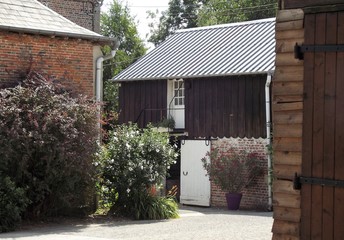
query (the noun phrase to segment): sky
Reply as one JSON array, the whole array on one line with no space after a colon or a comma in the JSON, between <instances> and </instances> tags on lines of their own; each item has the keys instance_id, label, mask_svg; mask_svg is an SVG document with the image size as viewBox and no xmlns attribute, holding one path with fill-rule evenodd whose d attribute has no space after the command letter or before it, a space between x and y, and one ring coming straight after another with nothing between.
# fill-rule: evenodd
<instances>
[{"instance_id":1,"label":"sky","mask_svg":"<svg viewBox=\"0 0 344 240\"><path fill-rule=\"evenodd\" d=\"M130 9L130 11L135 18L135 21L138 22L138 31L140 35L140 36L145 42L147 46L147 47L151 48L153 44L148 44L147 41L146 34L150 33L149 32L149 28L148 25L150 21L147 20L147 15L146 11L150 10L155 12L156 8L160 12L165 10L168 8L168 4L169 0L127 0L128 6ZM109 4L114 0L104 0L103 5L101 9L102 11L106 11L109 7Z\"/></svg>"}]
</instances>

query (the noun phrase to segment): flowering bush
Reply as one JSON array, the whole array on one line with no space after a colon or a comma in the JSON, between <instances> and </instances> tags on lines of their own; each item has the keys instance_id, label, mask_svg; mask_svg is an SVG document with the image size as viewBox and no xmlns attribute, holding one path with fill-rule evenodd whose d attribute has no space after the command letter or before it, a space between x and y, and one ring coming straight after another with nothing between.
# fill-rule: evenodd
<instances>
[{"instance_id":1,"label":"flowering bush","mask_svg":"<svg viewBox=\"0 0 344 240\"><path fill-rule=\"evenodd\" d=\"M90 188L94 188L93 175L94 170L93 159L98 147L96 142L98 134L96 112L96 107L84 97L75 98L65 91L62 86L52 83L36 72L31 72L22 84L14 88L0 90L0 175L9 177L17 189L25 189L25 196L30 202L24 212L26 217L42 217L46 215L57 214L64 208L79 208L88 204L92 194Z\"/></svg>"},{"instance_id":2,"label":"flowering bush","mask_svg":"<svg viewBox=\"0 0 344 240\"><path fill-rule=\"evenodd\" d=\"M249 186L255 183L255 179L259 176L263 174L263 169L260 164L260 158L255 152L238 151L232 147L228 152L222 153L217 148L212 151L207 153L206 157L202 158L203 166L207 173L214 182L224 191L232 193L240 193L244 188Z\"/></svg>"},{"instance_id":3,"label":"flowering bush","mask_svg":"<svg viewBox=\"0 0 344 240\"><path fill-rule=\"evenodd\" d=\"M102 188L105 202L111 205L113 211L126 215L134 216L135 208L141 199L147 199L141 195L149 192L148 190L151 186L161 184L166 177L169 166L175 162L177 154L173 146L169 145L169 138L167 134L156 132L149 126L145 129L139 129L136 124L120 125L114 131L109 134L108 144L103 147L99 160L102 170Z\"/></svg>"}]
</instances>

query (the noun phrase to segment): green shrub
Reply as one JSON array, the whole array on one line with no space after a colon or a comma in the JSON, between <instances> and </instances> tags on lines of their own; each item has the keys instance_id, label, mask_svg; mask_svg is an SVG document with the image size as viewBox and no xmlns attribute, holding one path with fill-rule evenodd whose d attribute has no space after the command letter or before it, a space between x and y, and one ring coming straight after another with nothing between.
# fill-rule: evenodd
<instances>
[{"instance_id":1,"label":"green shrub","mask_svg":"<svg viewBox=\"0 0 344 240\"><path fill-rule=\"evenodd\" d=\"M178 205L174 197L170 196L163 197L150 194L146 191L137 191L135 192L132 212L132 216L137 220L155 220L175 218L179 217L178 210Z\"/></svg>"},{"instance_id":2,"label":"green shrub","mask_svg":"<svg viewBox=\"0 0 344 240\"><path fill-rule=\"evenodd\" d=\"M26 196L24 189L16 187L14 182L11 181L9 177L5 177L0 174L0 232L5 232L14 230L18 226L21 221L21 216L23 212L24 212L29 201Z\"/></svg>"},{"instance_id":3,"label":"green shrub","mask_svg":"<svg viewBox=\"0 0 344 240\"><path fill-rule=\"evenodd\" d=\"M108 144L104 147L100 156L100 162L102 165L102 187L105 203L108 203L116 213L137 218L135 212L139 211L138 207L150 197L146 193L149 188L154 185L160 185L166 177L169 166L174 163L177 156L174 147L169 144L169 136L165 133L160 133L155 131L149 126L145 129L139 129L136 124L118 126L115 131L110 132ZM155 198L153 202L158 200ZM137 215L141 218L141 214Z\"/></svg>"},{"instance_id":4,"label":"green shrub","mask_svg":"<svg viewBox=\"0 0 344 240\"><path fill-rule=\"evenodd\" d=\"M79 208L89 203L92 190L94 172L93 159L94 155L97 150L97 145L96 141L98 134L96 115L96 106L80 95L75 99L71 94L64 91L63 87L50 82L37 73L31 72L23 83L15 88L0 90L0 170L5 176L9 176L19 188L27 188L26 195L30 201L25 213L25 217L38 217L58 214L64 209L72 207Z\"/></svg>"}]
</instances>

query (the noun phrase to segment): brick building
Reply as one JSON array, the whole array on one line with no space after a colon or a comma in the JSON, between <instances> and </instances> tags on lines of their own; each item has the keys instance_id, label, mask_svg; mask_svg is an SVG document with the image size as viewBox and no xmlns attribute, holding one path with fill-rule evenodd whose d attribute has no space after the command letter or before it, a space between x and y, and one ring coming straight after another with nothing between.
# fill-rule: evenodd
<instances>
[{"instance_id":1,"label":"brick building","mask_svg":"<svg viewBox=\"0 0 344 240\"><path fill-rule=\"evenodd\" d=\"M36 0L18 0L9 2L0 0L0 87L5 87L14 83L22 78L29 69L37 70L43 73L47 78L59 80L65 84L72 85L88 96L93 96L94 92L96 75L96 59L103 56L99 46L107 44L112 45L115 40L100 35L94 32L84 28L72 22L55 12Z\"/></svg>"},{"instance_id":2,"label":"brick building","mask_svg":"<svg viewBox=\"0 0 344 240\"><path fill-rule=\"evenodd\" d=\"M100 8L102 4L103 0L45 0L37 0L51 9L68 19L77 24L83 27L98 33L100 32Z\"/></svg>"}]
</instances>

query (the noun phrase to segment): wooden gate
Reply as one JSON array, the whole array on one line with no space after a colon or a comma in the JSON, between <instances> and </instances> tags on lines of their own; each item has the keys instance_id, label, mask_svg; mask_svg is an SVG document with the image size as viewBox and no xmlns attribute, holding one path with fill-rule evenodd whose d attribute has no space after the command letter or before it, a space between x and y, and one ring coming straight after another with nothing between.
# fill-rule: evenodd
<instances>
[{"instance_id":1,"label":"wooden gate","mask_svg":"<svg viewBox=\"0 0 344 240\"><path fill-rule=\"evenodd\" d=\"M332 12L328 13L305 14L305 40L303 48L305 77L304 86L304 108L303 131L303 149L301 201L301 233L302 239L339 239L344 239L344 187L340 186L344 178L344 54L343 50L344 42L344 12Z\"/></svg>"}]
</instances>

